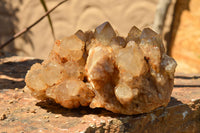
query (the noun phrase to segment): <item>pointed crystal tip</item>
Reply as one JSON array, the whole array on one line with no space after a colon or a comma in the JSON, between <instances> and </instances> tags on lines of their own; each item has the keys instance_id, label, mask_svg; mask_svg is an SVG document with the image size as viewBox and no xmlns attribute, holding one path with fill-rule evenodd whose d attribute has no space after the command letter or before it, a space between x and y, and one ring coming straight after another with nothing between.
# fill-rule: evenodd
<instances>
[{"instance_id":1,"label":"pointed crystal tip","mask_svg":"<svg viewBox=\"0 0 200 133\"><path fill-rule=\"evenodd\" d=\"M110 42L112 38L116 36L116 34L114 30L110 24L109 22L106 22L102 24L95 29L94 36L98 41L105 45L109 45Z\"/></svg>"}]
</instances>

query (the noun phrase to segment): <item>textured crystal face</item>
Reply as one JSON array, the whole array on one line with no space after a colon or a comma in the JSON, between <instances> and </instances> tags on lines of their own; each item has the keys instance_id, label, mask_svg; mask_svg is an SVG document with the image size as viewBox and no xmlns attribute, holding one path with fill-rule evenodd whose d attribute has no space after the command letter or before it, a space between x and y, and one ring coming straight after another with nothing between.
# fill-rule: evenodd
<instances>
[{"instance_id":1,"label":"textured crystal face","mask_svg":"<svg viewBox=\"0 0 200 133\"><path fill-rule=\"evenodd\" d=\"M80 30L75 33L75 35L56 41L54 46L47 59L40 64L34 64L28 72L25 79L27 88L28 88L33 96L41 100L51 99L63 106L67 108L76 108L80 106L89 106L92 108L104 108L115 113L127 114L129 115L149 112L150 111L158 107L168 105L173 87L174 75L176 64L174 59L165 54L165 50L163 46L162 41L159 35L147 27L141 32L137 27L133 26L128 34L126 38L117 35L111 25L107 22L106 22L96 28L94 32L90 31L84 32Z\"/></svg>"}]
</instances>

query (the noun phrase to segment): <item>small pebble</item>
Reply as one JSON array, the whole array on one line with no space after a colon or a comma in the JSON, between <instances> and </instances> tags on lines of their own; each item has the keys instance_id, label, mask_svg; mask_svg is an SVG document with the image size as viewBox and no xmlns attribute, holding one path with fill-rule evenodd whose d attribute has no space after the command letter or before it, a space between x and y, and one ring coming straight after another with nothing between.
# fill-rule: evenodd
<instances>
[{"instance_id":1,"label":"small pebble","mask_svg":"<svg viewBox=\"0 0 200 133\"><path fill-rule=\"evenodd\" d=\"M14 103L14 100L10 100L9 103L10 104Z\"/></svg>"},{"instance_id":2,"label":"small pebble","mask_svg":"<svg viewBox=\"0 0 200 133\"><path fill-rule=\"evenodd\" d=\"M96 124L90 124L89 126L92 128L96 128Z\"/></svg>"},{"instance_id":3,"label":"small pebble","mask_svg":"<svg viewBox=\"0 0 200 133\"><path fill-rule=\"evenodd\" d=\"M59 115L55 115L55 118L59 118Z\"/></svg>"},{"instance_id":4,"label":"small pebble","mask_svg":"<svg viewBox=\"0 0 200 133\"><path fill-rule=\"evenodd\" d=\"M107 122L105 120L101 120L100 123L102 125L103 125Z\"/></svg>"},{"instance_id":5,"label":"small pebble","mask_svg":"<svg viewBox=\"0 0 200 133\"><path fill-rule=\"evenodd\" d=\"M36 113L36 109L31 109L30 112L32 113Z\"/></svg>"},{"instance_id":6,"label":"small pebble","mask_svg":"<svg viewBox=\"0 0 200 133\"><path fill-rule=\"evenodd\" d=\"M196 101L196 99L191 99L192 102Z\"/></svg>"},{"instance_id":7,"label":"small pebble","mask_svg":"<svg viewBox=\"0 0 200 133\"><path fill-rule=\"evenodd\" d=\"M81 122L82 124L87 123L83 120L81 120Z\"/></svg>"},{"instance_id":8,"label":"small pebble","mask_svg":"<svg viewBox=\"0 0 200 133\"><path fill-rule=\"evenodd\" d=\"M0 120L5 120L7 118L6 114L2 114L0 117Z\"/></svg>"},{"instance_id":9,"label":"small pebble","mask_svg":"<svg viewBox=\"0 0 200 133\"><path fill-rule=\"evenodd\" d=\"M50 120L48 119L46 120L44 121L46 122L50 122Z\"/></svg>"},{"instance_id":10,"label":"small pebble","mask_svg":"<svg viewBox=\"0 0 200 133\"><path fill-rule=\"evenodd\" d=\"M49 116L45 116L42 118L47 119L49 118Z\"/></svg>"}]
</instances>

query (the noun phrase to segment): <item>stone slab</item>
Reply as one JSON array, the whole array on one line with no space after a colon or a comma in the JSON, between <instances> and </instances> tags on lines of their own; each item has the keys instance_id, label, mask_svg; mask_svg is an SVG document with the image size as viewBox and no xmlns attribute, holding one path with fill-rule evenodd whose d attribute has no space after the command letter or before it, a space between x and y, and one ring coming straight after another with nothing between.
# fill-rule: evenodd
<instances>
[{"instance_id":1,"label":"stone slab","mask_svg":"<svg viewBox=\"0 0 200 133\"><path fill-rule=\"evenodd\" d=\"M34 133L41 132L45 133L49 132L70 133L114 133L123 132L130 133L128 132L147 133L168 133L166 132L175 133L200 133L200 87L199 76L178 74L175 78L175 84L170 103L169 103L167 107L160 107L155 110L145 114L135 115L130 116L126 115L115 114L104 109L91 109L87 107L81 107L77 109L66 109L51 101L43 102L35 99L22 89L24 85L24 77L27 71L33 63L42 61L34 58L13 56L14 57L0 58L0 106L0 132L4 132L11 133L15 132Z\"/></svg>"}]
</instances>

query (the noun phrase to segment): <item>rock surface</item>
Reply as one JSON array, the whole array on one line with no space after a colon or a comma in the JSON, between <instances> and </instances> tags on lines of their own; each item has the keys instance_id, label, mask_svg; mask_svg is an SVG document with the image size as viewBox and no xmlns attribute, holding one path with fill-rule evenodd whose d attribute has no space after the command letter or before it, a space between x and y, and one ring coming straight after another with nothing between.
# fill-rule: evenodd
<instances>
[{"instance_id":1,"label":"rock surface","mask_svg":"<svg viewBox=\"0 0 200 133\"><path fill-rule=\"evenodd\" d=\"M130 27L133 24L140 28L153 25L154 17L158 0L125 0L121 1L109 0L100 0L97 2L93 0L86 0L82 1L76 0L69 0L60 6L54 11L50 14L55 33L56 39L59 39L65 36L68 36L74 33L79 29L86 30L93 29L103 22L109 20L116 29L123 35L127 33ZM0 13L4 16L0 18L0 44L2 44L15 34L21 31L33 23L46 13L40 1L26 0L0 0ZM4 48L4 52L5 51L11 52L19 56L30 56L45 59L50 51L54 40L52 34L48 19L44 18L37 26L33 27L30 31L26 33L21 37L14 40L12 44ZM46 0L46 4L48 9L49 10L59 3L59 1L50 0Z\"/></svg>"},{"instance_id":2,"label":"rock surface","mask_svg":"<svg viewBox=\"0 0 200 133\"><path fill-rule=\"evenodd\" d=\"M172 31L171 30L172 35L171 42L170 42L172 46L171 49L171 56L175 59L176 59L178 65L177 68L177 72L186 73L194 73L199 74L200 72L200 45L200 38L199 40L200 32L200 18L199 20L200 14L200 1L198 0L187 0L181 1L183 0L177 0L177 3L175 7L175 12L173 16Z\"/></svg>"},{"instance_id":3,"label":"rock surface","mask_svg":"<svg viewBox=\"0 0 200 133\"><path fill-rule=\"evenodd\" d=\"M175 133L200 133L200 96L200 75L195 75L175 74L175 83L170 102L167 107L161 107L151 112L138 115L133 115L129 116L125 115L115 114L104 109L91 109L87 107L82 107L75 109L67 109L62 107L57 104L50 102L42 102L32 97L21 88L25 85L24 80L25 74L32 64L41 62L41 60L28 57L11 56L13 57L0 58L0 128L0 132L14 133L17 132L31 133L44 132L51 132L72 133L76 132L83 133L92 133L90 132L99 133L131 133L133 132L142 133L146 132L151 133L168 133L166 132Z\"/></svg>"},{"instance_id":4,"label":"rock surface","mask_svg":"<svg viewBox=\"0 0 200 133\"><path fill-rule=\"evenodd\" d=\"M160 36L150 29L146 28L142 31L133 26L126 39L117 35L109 23L106 22L96 28L94 32L83 32L79 30L76 34L61 40L57 40L48 58L41 64L34 64L28 72L25 79L27 88L33 96L41 100L53 99L56 102L67 108L76 108L80 106L89 106L92 108L104 108L115 113L127 114L129 115L149 112L150 111L161 106L166 106L169 102L173 86L175 67L176 69L176 63L174 59L166 55Z\"/></svg>"}]
</instances>

